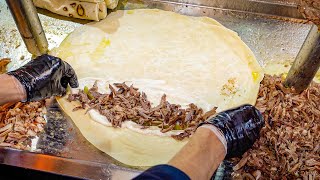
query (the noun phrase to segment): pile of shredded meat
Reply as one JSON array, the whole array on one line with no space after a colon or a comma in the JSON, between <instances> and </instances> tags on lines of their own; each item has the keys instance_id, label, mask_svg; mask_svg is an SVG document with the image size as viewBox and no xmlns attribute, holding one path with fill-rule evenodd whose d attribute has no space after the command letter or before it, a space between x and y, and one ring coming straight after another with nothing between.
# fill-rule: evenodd
<instances>
[{"instance_id":1,"label":"pile of shredded meat","mask_svg":"<svg viewBox=\"0 0 320 180\"><path fill-rule=\"evenodd\" d=\"M234 168L234 178L238 179L298 179L309 180L320 179L320 84L312 83L309 88L300 94L296 94L294 90L283 87L281 77L272 76L266 75L261 84L256 106L264 115L266 126L262 129L260 139L254 144L253 148L244 154L243 157Z\"/></svg>"},{"instance_id":2,"label":"pile of shredded meat","mask_svg":"<svg viewBox=\"0 0 320 180\"><path fill-rule=\"evenodd\" d=\"M311 21L320 27L320 4L319 0L300 0L298 7L299 12L309 21Z\"/></svg>"},{"instance_id":3,"label":"pile of shredded meat","mask_svg":"<svg viewBox=\"0 0 320 180\"><path fill-rule=\"evenodd\" d=\"M44 114L46 113L45 103L42 101L40 102L20 103L8 103L0 107L0 146L5 147L11 147L24 150L30 150L31 142L31 138L36 136L43 131L44 126L46 122L44 118Z\"/></svg>"},{"instance_id":4,"label":"pile of shredded meat","mask_svg":"<svg viewBox=\"0 0 320 180\"><path fill-rule=\"evenodd\" d=\"M162 96L160 104L156 106L152 107L151 103L144 92L139 92L138 89L132 86L128 86L124 83L115 83L114 86L109 85L110 93L104 94L98 93L97 81L90 90L86 87L75 94L71 94L67 97L69 101L80 101L81 106L75 108L74 110L90 108L87 110L93 109L97 110L111 122L113 127L121 127L121 123L125 121L130 120L142 126L142 128L147 128L151 126L158 126L161 130L162 134L172 130L184 130L180 134L171 136L179 141L190 136L195 130L199 123L205 120L216 113L216 108L204 113L202 109L193 104L189 104L188 108L184 109L179 105L169 103L166 99L166 95Z\"/></svg>"}]
</instances>

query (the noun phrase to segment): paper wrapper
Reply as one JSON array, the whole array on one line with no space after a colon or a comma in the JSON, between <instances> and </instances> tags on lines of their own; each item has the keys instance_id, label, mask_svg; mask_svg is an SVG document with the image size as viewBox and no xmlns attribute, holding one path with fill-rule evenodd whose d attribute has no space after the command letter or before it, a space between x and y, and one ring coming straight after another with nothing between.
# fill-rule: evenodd
<instances>
[{"instance_id":1,"label":"paper wrapper","mask_svg":"<svg viewBox=\"0 0 320 180\"><path fill-rule=\"evenodd\" d=\"M35 6L41 8L46 9L54 13L61 15L75 18L91 20L98 21L105 18L107 15L107 11L108 3L110 7L116 7L117 3L117 1L111 0L83 0L79 1L73 0L33 0Z\"/></svg>"}]
</instances>

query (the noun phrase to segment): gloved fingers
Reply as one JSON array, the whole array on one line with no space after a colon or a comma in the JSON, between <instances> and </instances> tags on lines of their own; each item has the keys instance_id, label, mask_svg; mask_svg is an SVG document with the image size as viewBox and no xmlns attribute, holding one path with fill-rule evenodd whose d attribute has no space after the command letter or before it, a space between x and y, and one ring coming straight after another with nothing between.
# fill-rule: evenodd
<instances>
[{"instance_id":1,"label":"gloved fingers","mask_svg":"<svg viewBox=\"0 0 320 180\"><path fill-rule=\"evenodd\" d=\"M66 77L62 77L60 84L61 84L62 88L67 88L70 81L70 78Z\"/></svg>"},{"instance_id":2,"label":"gloved fingers","mask_svg":"<svg viewBox=\"0 0 320 180\"><path fill-rule=\"evenodd\" d=\"M61 92L60 96L64 96L66 93L66 88L62 88L61 91Z\"/></svg>"},{"instance_id":3,"label":"gloved fingers","mask_svg":"<svg viewBox=\"0 0 320 180\"><path fill-rule=\"evenodd\" d=\"M62 88L59 90L60 91L53 94L51 95L54 96L64 96L66 93L66 88ZM47 96L50 97L52 96Z\"/></svg>"},{"instance_id":4,"label":"gloved fingers","mask_svg":"<svg viewBox=\"0 0 320 180\"><path fill-rule=\"evenodd\" d=\"M67 78L62 78L60 82L59 81L60 85L57 87L59 87L55 93L53 94L56 96L62 96L66 94L66 89L68 85L68 81Z\"/></svg>"},{"instance_id":5,"label":"gloved fingers","mask_svg":"<svg viewBox=\"0 0 320 180\"><path fill-rule=\"evenodd\" d=\"M65 64L65 69L66 69L64 74L66 74L64 75L68 78L68 82L72 88L77 88L79 86L77 77L75 72L71 66L66 62L64 62Z\"/></svg>"},{"instance_id":6,"label":"gloved fingers","mask_svg":"<svg viewBox=\"0 0 320 180\"><path fill-rule=\"evenodd\" d=\"M69 83L72 88L76 88L80 85L78 85L77 77L74 77L70 78L65 76L64 77L63 76L61 80L61 84L64 88L68 88L67 87Z\"/></svg>"},{"instance_id":7,"label":"gloved fingers","mask_svg":"<svg viewBox=\"0 0 320 180\"><path fill-rule=\"evenodd\" d=\"M74 76L70 78L69 83L72 88L77 88L79 85L78 80L76 75L74 75Z\"/></svg>"}]
</instances>

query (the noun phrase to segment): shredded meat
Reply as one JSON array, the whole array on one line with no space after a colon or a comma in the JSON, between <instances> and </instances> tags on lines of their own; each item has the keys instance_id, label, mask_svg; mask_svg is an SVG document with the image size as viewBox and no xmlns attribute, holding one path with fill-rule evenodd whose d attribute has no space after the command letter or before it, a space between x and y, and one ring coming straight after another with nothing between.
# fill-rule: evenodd
<instances>
[{"instance_id":1,"label":"shredded meat","mask_svg":"<svg viewBox=\"0 0 320 180\"><path fill-rule=\"evenodd\" d=\"M256 106L264 115L266 126L262 129L260 138L249 151L245 153L240 161L234 168L235 172L233 177L242 179L250 177L249 179L260 177L260 179L293 179L320 180L320 84L312 83L309 88L304 91L300 94L296 94L293 89L287 89L283 87L281 77L272 76L266 75L261 84Z\"/></svg>"},{"instance_id":2,"label":"shredded meat","mask_svg":"<svg viewBox=\"0 0 320 180\"><path fill-rule=\"evenodd\" d=\"M298 94L292 89L288 89L282 85L282 78L278 76L272 76L266 75L260 86L256 106L262 113L264 117L266 126L262 129L260 138L249 151L245 153L241 159L233 159L238 163L234 168L234 172L233 177L243 179L302 179L319 180L320 172L320 84L312 83L309 88L300 94ZM128 86L124 83L117 83L113 85L109 85L110 93L104 94L99 93L96 83L88 92L81 90L76 94L70 94L68 98L71 101L79 101L82 105L74 109L94 109L98 111L108 119L114 127L121 127L122 122L130 120L140 124L143 128L147 128L151 126L158 126L163 133L173 130L184 130L178 135L172 137L178 140L181 140L192 135L199 123L203 121L216 113L216 107L205 113L194 104L189 104L187 108L183 109L180 105L174 104L170 104L167 100L165 95L162 96L160 103L156 106L152 106L145 93L137 91L139 90L132 86Z\"/></svg>"},{"instance_id":3,"label":"shredded meat","mask_svg":"<svg viewBox=\"0 0 320 180\"><path fill-rule=\"evenodd\" d=\"M88 91L82 90L75 94L71 94L67 97L69 101L79 101L82 105L74 108L74 110L84 109L88 108L88 110L93 109L97 110L111 122L113 127L121 127L122 122L130 120L142 126L142 128L147 128L151 126L156 126L160 128L162 133L165 133L172 130L183 130L180 134L171 136L179 141L190 136L195 130L199 123L200 123L216 113L216 108L204 113L202 109L193 104L189 104L187 108L183 108L179 105L168 103L165 93L162 97L159 105L152 107L151 102L147 99L147 95L143 92L139 92L138 89L132 86L128 86L124 83L116 83L112 85L109 85L110 93L108 94L102 94L98 92L98 88L95 82L92 88L88 89Z\"/></svg>"},{"instance_id":4,"label":"shredded meat","mask_svg":"<svg viewBox=\"0 0 320 180\"><path fill-rule=\"evenodd\" d=\"M8 103L0 107L0 146L5 147L11 147L24 150L29 150L31 143L30 139L34 137L43 131L44 126L46 122L43 117L46 112L45 106L43 101L40 102L20 103Z\"/></svg>"},{"instance_id":5,"label":"shredded meat","mask_svg":"<svg viewBox=\"0 0 320 180\"><path fill-rule=\"evenodd\" d=\"M4 59L0 59L0 74L7 72L7 65L12 61L8 58L2 58Z\"/></svg>"},{"instance_id":6,"label":"shredded meat","mask_svg":"<svg viewBox=\"0 0 320 180\"><path fill-rule=\"evenodd\" d=\"M314 23L320 27L320 4L319 0L300 0L298 7L299 12L309 21L313 22Z\"/></svg>"}]
</instances>

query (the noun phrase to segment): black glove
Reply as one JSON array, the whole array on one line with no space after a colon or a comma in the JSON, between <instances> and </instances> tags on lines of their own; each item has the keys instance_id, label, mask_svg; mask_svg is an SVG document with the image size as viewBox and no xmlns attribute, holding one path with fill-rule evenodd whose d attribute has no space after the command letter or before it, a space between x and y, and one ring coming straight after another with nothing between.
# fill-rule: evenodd
<instances>
[{"instance_id":1,"label":"black glove","mask_svg":"<svg viewBox=\"0 0 320 180\"><path fill-rule=\"evenodd\" d=\"M250 105L244 105L239 107L222 112L218 113L216 116L209 119L199 125L198 127L207 124L211 124L221 130L224 135L227 142L227 153L226 158L239 157L249 149L259 137L260 131L264 125L264 120L261 114L254 106Z\"/></svg>"},{"instance_id":2,"label":"black glove","mask_svg":"<svg viewBox=\"0 0 320 180\"><path fill-rule=\"evenodd\" d=\"M22 67L14 71L6 73L13 76L20 81L20 82L24 87L26 91L27 97L27 101L35 101L53 96L62 95L66 94L66 89L69 83L72 88L78 87L78 83L76 75L74 71L71 66L67 63L56 57L48 55L42 55L31 61Z\"/></svg>"}]
</instances>

